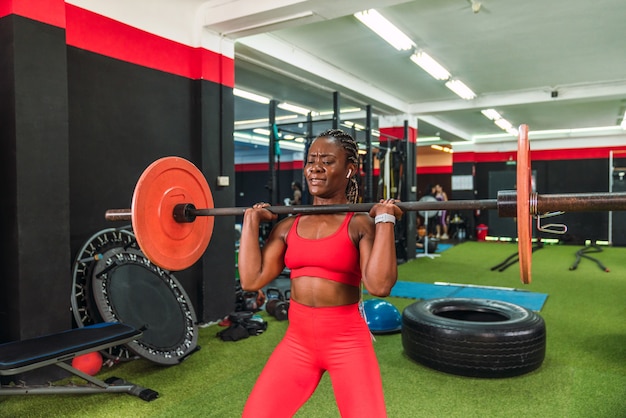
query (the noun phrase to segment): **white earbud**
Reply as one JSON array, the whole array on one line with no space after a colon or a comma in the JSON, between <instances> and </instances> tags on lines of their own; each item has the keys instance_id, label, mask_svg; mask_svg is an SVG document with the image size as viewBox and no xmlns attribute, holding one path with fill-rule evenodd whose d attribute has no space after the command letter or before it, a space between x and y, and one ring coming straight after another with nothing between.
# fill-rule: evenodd
<instances>
[{"instance_id":1,"label":"white earbud","mask_svg":"<svg viewBox=\"0 0 626 418\"><path fill-rule=\"evenodd\" d=\"M351 169L349 169L348 173L346 177L346 178L350 178L351 174Z\"/></svg>"}]
</instances>

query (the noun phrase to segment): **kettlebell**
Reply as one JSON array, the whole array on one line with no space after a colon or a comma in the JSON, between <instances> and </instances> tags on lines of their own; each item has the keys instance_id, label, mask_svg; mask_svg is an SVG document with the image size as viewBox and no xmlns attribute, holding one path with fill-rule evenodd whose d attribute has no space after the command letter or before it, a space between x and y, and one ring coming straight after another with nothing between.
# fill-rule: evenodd
<instances>
[{"instance_id":1,"label":"kettlebell","mask_svg":"<svg viewBox=\"0 0 626 418\"><path fill-rule=\"evenodd\" d=\"M265 307L267 312L278 320L281 321L288 319L289 302L285 298L282 292L277 288L271 287L273 288L267 288L266 293L267 301Z\"/></svg>"}]
</instances>

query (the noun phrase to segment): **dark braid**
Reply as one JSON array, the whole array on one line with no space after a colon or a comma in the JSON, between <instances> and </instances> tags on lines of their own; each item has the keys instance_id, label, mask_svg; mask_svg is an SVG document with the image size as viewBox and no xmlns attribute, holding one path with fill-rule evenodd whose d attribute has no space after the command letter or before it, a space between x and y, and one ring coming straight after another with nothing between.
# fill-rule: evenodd
<instances>
[{"instance_id":1,"label":"dark braid","mask_svg":"<svg viewBox=\"0 0 626 418\"><path fill-rule=\"evenodd\" d=\"M341 130L337 129L329 129L318 135L318 138L323 137L333 138L338 141L346 153L348 162L354 163L358 170L358 144L352 136ZM351 203L357 203L359 188L355 176L351 176L346 189L346 196L350 204Z\"/></svg>"}]
</instances>

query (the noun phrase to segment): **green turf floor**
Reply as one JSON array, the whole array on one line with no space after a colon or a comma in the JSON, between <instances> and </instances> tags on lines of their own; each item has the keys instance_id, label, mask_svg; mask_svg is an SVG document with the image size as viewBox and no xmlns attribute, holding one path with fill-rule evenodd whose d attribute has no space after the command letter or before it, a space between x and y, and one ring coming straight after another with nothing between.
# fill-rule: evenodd
<instances>
[{"instance_id":1,"label":"green turf floor","mask_svg":"<svg viewBox=\"0 0 626 418\"><path fill-rule=\"evenodd\" d=\"M533 282L529 286L520 283L518 264L501 273L489 269L517 250L515 244L466 242L444 252L437 259L419 258L399 266L400 280L430 283L440 281L481 285L512 287L549 294L540 315L545 319L547 331L546 359L539 369L526 375L502 379L482 379L462 377L434 371L410 360L403 353L400 334L378 336L375 345L381 368L389 417L626 417L626 248L606 248L597 256L612 271L605 273L589 260L583 260L576 271L569 270L579 247L558 245L546 247L533 254ZM164 367L142 360L124 363L101 372L98 377L118 376L160 392L160 398L149 403L125 394L55 395L0 397L0 417L238 417L248 394L265 361L285 331L287 323L268 318L269 328L264 334L236 342L223 342L215 337L218 325L200 329L199 350L178 366ZM301 417L338 417L329 379L325 377L310 400L296 416ZM416 300L397 298L388 298L401 310Z\"/></svg>"}]
</instances>

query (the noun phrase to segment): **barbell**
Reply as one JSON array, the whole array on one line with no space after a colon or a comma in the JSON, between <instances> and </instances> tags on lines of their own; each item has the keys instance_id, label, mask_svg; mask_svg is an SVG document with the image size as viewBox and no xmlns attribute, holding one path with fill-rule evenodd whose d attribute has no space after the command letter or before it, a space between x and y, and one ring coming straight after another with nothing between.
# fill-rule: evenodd
<instances>
[{"instance_id":1,"label":"barbell","mask_svg":"<svg viewBox=\"0 0 626 418\"><path fill-rule=\"evenodd\" d=\"M138 245L149 260L159 267L173 271L186 269L196 262L206 250L212 235L215 216L242 216L248 207L214 208L210 187L200 170L188 160L178 157L164 157L150 164L141 175L135 187L130 209L111 209L106 211L105 218L110 221L131 221ZM454 210L498 210L498 216L517 218L519 260L521 281L526 284L531 283L531 218L558 211L573 212L626 210L626 193L539 194L532 192L530 152L527 124L519 127L516 175L516 191L498 191L497 199L401 202L396 203L403 211ZM277 215L311 214L324 214L346 212L368 212L376 203L356 203L358 204L271 206L266 208Z\"/></svg>"}]
</instances>

